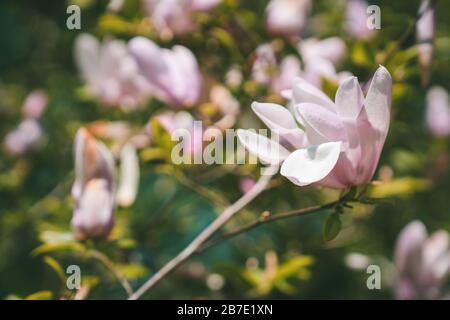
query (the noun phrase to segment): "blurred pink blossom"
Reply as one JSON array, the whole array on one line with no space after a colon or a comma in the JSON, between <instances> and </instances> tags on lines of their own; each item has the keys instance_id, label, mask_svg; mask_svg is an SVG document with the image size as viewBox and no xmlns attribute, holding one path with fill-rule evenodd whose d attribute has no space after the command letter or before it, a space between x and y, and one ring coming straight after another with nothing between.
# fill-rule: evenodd
<instances>
[{"instance_id":1,"label":"blurred pink blossom","mask_svg":"<svg viewBox=\"0 0 450 320\"><path fill-rule=\"evenodd\" d=\"M88 34L82 34L76 39L75 46L75 56L77 64L91 92L104 104L110 106L119 106L125 109L134 108L144 102L148 98L149 92L149 87L143 76L139 74L137 65L132 56L128 53L126 44L122 41L116 40L108 40L101 43L95 38Z\"/></svg>"},{"instance_id":2,"label":"blurred pink blossom","mask_svg":"<svg viewBox=\"0 0 450 320\"><path fill-rule=\"evenodd\" d=\"M415 299L435 299L440 297L440 288L446 281L450 268L449 234L444 230L437 231L428 237L427 230L421 221L413 221L404 227L398 238L395 251L395 263L397 271L397 280L395 290L396 299L406 300Z\"/></svg>"},{"instance_id":3,"label":"blurred pink blossom","mask_svg":"<svg viewBox=\"0 0 450 320\"><path fill-rule=\"evenodd\" d=\"M26 119L21 122L17 128L6 135L4 143L6 149L9 154L16 156L21 155L25 153L29 150L41 139L42 135L42 130L40 124L34 119Z\"/></svg>"},{"instance_id":4,"label":"blurred pink blossom","mask_svg":"<svg viewBox=\"0 0 450 320\"><path fill-rule=\"evenodd\" d=\"M181 35L195 31L196 25L192 16L194 12L203 12L211 10L221 2L221 0L144 0L144 6L151 19L154 26L160 34L161 38L169 39L174 35Z\"/></svg>"},{"instance_id":5,"label":"blurred pink blossom","mask_svg":"<svg viewBox=\"0 0 450 320\"><path fill-rule=\"evenodd\" d=\"M184 154L191 156L202 152L203 144L203 129L200 122L195 122L193 117L187 111L181 111L177 112L166 112L154 117L164 129L170 134L182 139L183 151Z\"/></svg>"},{"instance_id":6,"label":"blurred pink blossom","mask_svg":"<svg viewBox=\"0 0 450 320\"><path fill-rule=\"evenodd\" d=\"M426 120L427 126L431 133L436 136L446 136L450 135L450 106L448 92L443 88L438 86L434 86L427 91L426 102Z\"/></svg>"},{"instance_id":7,"label":"blurred pink blossom","mask_svg":"<svg viewBox=\"0 0 450 320\"><path fill-rule=\"evenodd\" d=\"M202 79L198 64L196 59L192 52L187 48L179 45L175 46L171 49L161 48L150 40L142 37L136 37L131 39L128 45L129 51L136 60L142 75L145 77L152 93L165 102L174 107L189 107L195 105L198 101L200 97L202 85Z\"/></svg>"},{"instance_id":8,"label":"blurred pink blossom","mask_svg":"<svg viewBox=\"0 0 450 320\"><path fill-rule=\"evenodd\" d=\"M299 36L305 27L307 19L310 13L312 4L310 0L271 0L266 9L267 14L266 25L267 29L271 32L289 37Z\"/></svg>"},{"instance_id":9,"label":"blurred pink blossom","mask_svg":"<svg viewBox=\"0 0 450 320\"><path fill-rule=\"evenodd\" d=\"M114 168L114 161L112 155L105 145L97 140L84 128L80 128L77 133L75 139L74 151L75 159L75 181L72 188L72 195L74 202L74 211L71 223L75 233L76 238L81 239L96 237L106 237L112 229L114 222L113 214L114 208L115 177Z\"/></svg>"},{"instance_id":10,"label":"blurred pink blossom","mask_svg":"<svg viewBox=\"0 0 450 320\"><path fill-rule=\"evenodd\" d=\"M256 183L254 179L248 177L244 177L246 178L241 179L239 186L240 191L245 194L246 193L252 189L255 184Z\"/></svg>"},{"instance_id":11,"label":"blurred pink blossom","mask_svg":"<svg viewBox=\"0 0 450 320\"><path fill-rule=\"evenodd\" d=\"M435 11L434 6L431 0L422 0L421 5L419 9L419 14L421 16L416 25L416 32L418 44L419 63L420 63L422 71L422 84L427 85L429 81L431 72L432 59L433 51L433 43L435 31Z\"/></svg>"},{"instance_id":12,"label":"blurred pink blossom","mask_svg":"<svg viewBox=\"0 0 450 320\"><path fill-rule=\"evenodd\" d=\"M374 30L368 28L367 23L368 16L367 12L368 4L365 0L348 0L346 8L346 21L345 25L346 31L349 35L356 39L368 39L374 34Z\"/></svg>"},{"instance_id":13,"label":"blurred pink blossom","mask_svg":"<svg viewBox=\"0 0 450 320\"><path fill-rule=\"evenodd\" d=\"M41 90L34 90L27 96L24 103L22 107L22 113L25 118L30 118L37 119L41 117L47 105L48 101L47 95Z\"/></svg>"},{"instance_id":14,"label":"blurred pink blossom","mask_svg":"<svg viewBox=\"0 0 450 320\"><path fill-rule=\"evenodd\" d=\"M322 78L330 79L339 82L340 78L339 73L337 73L335 67L344 57L346 53L346 46L343 40L337 37L332 37L321 40L314 38L309 38L301 41L298 45L298 50L304 62L304 68L301 77L310 83L320 88L322 82Z\"/></svg>"},{"instance_id":15,"label":"blurred pink blossom","mask_svg":"<svg viewBox=\"0 0 450 320\"><path fill-rule=\"evenodd\" d=\"M289 55L284 58L278 66L272 44L266 43L268 44L263 44L258 47L255 52L255 57L252 68L252 77L255 82L264 85L269 86L274 93L280 94L283 90L291 88L294 79L302 74L300 62L298 58L293 55Z\"/></svg>"},{"instance_id":16,"label":"blurred pink blossom","mask_svg":"<svg viewBox=\"0 0 450 320\"><path fill-rule=\"evenodd\" d=\"M334 104L324 93L301 78L295 79L292 94L295 118L285 107L271 103L252 103L252 109L262 121L284 141L288 142L296 150L291 152L278 143L250 130L238 130L239 141L252 153L258 156L263 162L271 164L282 164L280 173L299 186L317 183L323 186L339 188L368 183L372 178L382 151L389 127L392 79L389 73L384 67L380 66L374 76L368 94L365 98L356 77L349 78L339 86ZM304 128L300 128L297 122Z\"/></svg>"}]
</instances>

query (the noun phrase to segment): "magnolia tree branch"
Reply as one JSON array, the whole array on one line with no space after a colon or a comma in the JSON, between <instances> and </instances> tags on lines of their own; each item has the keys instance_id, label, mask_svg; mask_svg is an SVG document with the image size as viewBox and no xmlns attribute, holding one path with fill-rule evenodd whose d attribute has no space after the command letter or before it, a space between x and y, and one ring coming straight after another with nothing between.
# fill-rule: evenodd
<instances>
[{"instance_id":1,"label":"magnolia tree branch","mask_svg":"<svg viewBox=\"0 0 450 320\"><path fill-rule=\"evenodd\" d=\"M261 193L266 188L274 174L276 173L278 168L271 167L266 170L270 170L270 172L265 172L251 189L235 202L228 207L205 229L182 251L165 265L151 277L133 294L128 298L131 300L137 300L148 290L173 270L179 266L198 250L210 237L226 223L237 213Z\"/></svg>"},{"instance_id":2,"label":"magnolia tree branch","mask_svg":"<svg viewBox=\"0 0 450 320\"><path fill-rule=\"evenodd\" d=\"M114 275L121 285L126 292L129 297L134 293L130 284L124 275L115 267L113 262L105 255L97 250L92 249L88 251L88 255L93 258L96 259L102 263L106 268L110 270L113 275Z\"/></svg>"},{"instance_id":3,"label":"magnolia tree branch","mask_svg":"<svg viewBox=\"0 0 450 320\"><path fill-rule=\"evenodd\" d=\"M333 208L341 203L343 199L340 199L335 201L322 205L313 206L301 209L286 212L273 215L270 215L267 211L262 213L260 217L257 220L223 234L218 237L207 242L198 249L198 251L202 251L207 249L223 241L253 229L261 225L293 217L306 215L324 210Z\"/></svg>"}]
</instances>

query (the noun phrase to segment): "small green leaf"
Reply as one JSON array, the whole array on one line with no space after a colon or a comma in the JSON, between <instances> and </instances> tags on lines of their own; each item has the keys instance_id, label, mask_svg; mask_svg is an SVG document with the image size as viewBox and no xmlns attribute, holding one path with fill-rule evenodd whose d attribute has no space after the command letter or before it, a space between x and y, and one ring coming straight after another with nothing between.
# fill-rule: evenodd
<instances>
[{"instance_id":1,"label":"small green leaf","mask_svg":"<svg viewBox=\"0 0 450 320\"><path fill-rule=\"evenodd\" d=\"M342 223L338 214L334 212L333 213L329 215L325 223L323 232L324 238L326 241L330 241L334 239L339 233L341 229L342 225Z\"/></svg>"},{"instance_id":2,"label":"small green leaf","mask_svg":"<svg viewBox=\"0 0 450 320\"><path fill-rule=\"evenodd\" d=\"M53 295L54 294L50 291L40 291L29 295L23 299L28 300L48 300L52 299Z\"/></svg>"}]
</instances>

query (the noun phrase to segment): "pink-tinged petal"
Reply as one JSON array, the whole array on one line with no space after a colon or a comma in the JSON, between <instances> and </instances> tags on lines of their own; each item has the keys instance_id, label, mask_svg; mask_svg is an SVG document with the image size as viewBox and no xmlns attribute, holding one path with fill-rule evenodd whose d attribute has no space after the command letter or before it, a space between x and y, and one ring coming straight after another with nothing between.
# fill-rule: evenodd
<instances>
[{"instance_id":1,"label":"pink-tinged petal","mask_svg":"<svg viewBox=\"0 0 450 320\"><path fill-rule=\"evenodd\" d=\"M308 144L305 133L299 128L292 115L287 109L279 105L271 103L263 103L253 102L251 107L255 113L270 129L274 131L283 139L285 139L296 148L301 148L306 146Z\"/></svg>"},{"instance_id":2,"label":"pink-tinged petal","mask_svg":"<svg viewBox=\"0 0 450 320\"><path fill-rule=\"evenodd\" d=\"M450 135L450 106L448 93L443 87L433 86L428 92L426 98L426 120L427 126L430 131L433 135L440 136L446 136Z\"/></svg>"},{"instance_id":3,"label":"pink-tinged petal","mask_svg":"<svg viewBox=\"0 0 450 320\"><path fill-rule=\"evenodd\" d=\"M331 172L323 179L317 182L316 184L324 187L341 189L346 188L354 184L356 177L357 173L356 168L354 162L349 159L349 153L346 149L345 152L341 152L339 156L338 160L335 166Z\"/></svg>"},{"instance_id":4,"label":"pink-tinged petal","mask_svg":"<svg viewBox=\"0 0 450 320\"><path fill-rule=\"evenodd\" d=\"M103 179L91 179L86 185L80 199L72 220L72 226L75 230L77 238L99 237L108 235L113 225L113 197L107 181Z\"/></svg>"},{"instance_id":5,"label":"pink-tinged petal","mask_svg":"<svg viewBox=\"0 0 450 320\"><path fill-rule=\"evenodd\" d=\"M347 141L347 135L343 124L338 115L319 105L310 103L301 103L296 106L296 114L302 119L305 126L308 139L311 143L315 144L327 141Z\"/></svg>"},{"instance_id":6,"label":"pink-tinged petal","mask_svg":"<svg viewBox=\"0 0 450 320\"><path fill-rule=\"evenodd\" d=\"M199 67L196 59L194 55L187 47L179 46L174 46L172 50L176 59L176 64L178 68L178 72L182 77L182 84L185 89L183 100L183 105L190 105L195 104L198 100L200 94L201 88L201 77Z\"/></svg>"},{"instance_id":7,"label":"pink-tinged petal","mask_svg":"<svg viewBox=\"0 0 450 320\"><path fill-rule=\"evenodd\" d=\"M331 111L335 112L335 106L331 99L327 96L320 90L306 81L300 78L296 78L294 81L293 90L293 95L295 104L304 103L310 103L317 104L326 108Z\"/></svg>"},{"instance_id":8,"label":"pink-tinged petal","mask_svg":"<svg viewBox=\"0 0 450 320\"><path fill-rule=\"evenodd\" d=\"M237 129L237 135L241 144L252 154L258 157L263 162L268 164L275 165L280 163L290 155L290 152L278 143L277 142L262 135L258 134L251 130Z\"/></svg>"},{"instance_id":9,"label":"pink-tinged petal","mask_svg":"<svg viewBox=\"0 0 450 320\"><path fill-rule=\"evenodd\" d=\"M397 269L400 273L404 272L408 268L411 261L411 257L417 256L420 252L423 244L427 237L427 232L425 226L418 220L411 222L406 226L402 230L397 240L395 251L395 264Z\"/></svg>"},{"instance_id":10,"label":"pink-tinged petal","mask_svg":"<svg viewBox=\"0 0 450 320\"><path fill-rule=\"evenodd\" d=\"M103 143L99 142L84 128L80 128L77 133L75 139L74 151L75 163L75 176L77 181L81 184L81 188L83 189L85 184L90 180L96 178L100 178L108 180L113 189L114 171L114 161L112 155L109 150L105 147Z\"/></svg>"},{"instance_id":11,"label":"pink-tinged petal","mask_svg":"<svg viewBox=\"0 0 450 320\"><path fill-rule=\"evenodd\" d=\"M437 262L439 258L443 257L448 252L449 248L449 235L446 231L442 230L434 233L424 242L423 247L423 263L425 268L431 268Z\"/></svg>"},{"instance_id":12,"label":"pink-tinged petal","mask_svg":"<svg viewBox=\"0 0 450 320\"><path fill-rule=\"evenodd\" d=\"M357 77L351 77L344 81L339 87L337 91L335 100L336 108L337 113L341 119L346 120L356 120L360 112L364 102L364 96L358 81Z\"/></svg>"},{"instance_id":13,"label":"pink-tinged petal","mask_svg":"<svg viewBox=\"0 0 450 320\"><path fill-rule=\"evenodd\" d=\"M125 207L131 206L134 202L138 191L139 181L139 161L137 153L135 148L132 144L128 143L123 146L121 151L120 158L120 182L117 193L117 202L120 206Z\"/></svg>"},{"instance_id":14,"label":"pink-tinged petal","mask_svg":"<svg viewBox=\"0 0 450 320\"><path fill-rule=\"evenodd\" d=\"M409 279L405 277L405 278L398 279L396 284L395 287L395 296L397 300L413 300L418 298L419 294L416 289L414 283Z\"/></svg>"},{"instance_id":15,"label":"pink-tinged petal","mask_svg":"<svg viewBox=\"0 0 450 320\"><path fill-rule=\"evenodd\" d=\"M327 176L335 166L341 151L341 142L329 142L318 145L312 146L308 148L296 150L283 162L280 172L281 174L297 185L302 186L311 184L321 180Z\"/></svg>"},{"instance_id":16,"label":"pink-tinged petal","mask_svg":"<svg viewBox=\"0 0 450 320\"><path fill-rule=\"evenodd\" d=\"M27 118L32 118L36 119L40 118L44 111L47 105L48 101L47 95L41 90L34 90L27 96L22 107L22 111L23 115Z\"/></svg>"},{"instance_id":17,"label":"pink-tinged petal","mask_svg":"<svg viewBox=\"0 0 450 320\"><path fill-rule=\"evenodd\" d=\"M390 117L391 96L392 84L392 79L390 74L387 69L382 66L380 66L375 73L368 91L365 102L365 109L367 114L367 118L372 127L380 133L380 139L384 140L386 136L389 127Z\"/></svg>"}]
</instances>

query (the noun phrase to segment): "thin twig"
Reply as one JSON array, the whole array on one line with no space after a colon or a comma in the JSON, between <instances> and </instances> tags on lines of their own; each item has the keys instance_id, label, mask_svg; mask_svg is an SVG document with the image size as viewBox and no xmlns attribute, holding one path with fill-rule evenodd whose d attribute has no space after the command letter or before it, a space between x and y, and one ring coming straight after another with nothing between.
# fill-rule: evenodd
<instances>
[{"instance_id":1,"label":"thin twig","mask_svg":"<svg viewBox=\"0 0 450 320\"><path fill-rule=\"evenodd\" d=\"M260 194L268 185L272 177L277 171L271 168L272 172L269 174L262 175L256 184L252 188L252 189L227 208L205 229L182 251L175 257L166 264L141 286L133 295L128 298L131 300L137 300L148 290L168 274L180 265L196 252L201 245L205 242L218 230L234 216L238 212Z\"/></svg>"},{"instance_id":2,"label":"thin twig","mask_svg":"<svg viewBox=\"0 0 450 320\"><path fill-rule=\"evenodd\" d=\"M324 210L332 208L340 203L341 203L341 199L323 205L319 205L301 209L286 212L273 215L268 214L268 212L264 212L257 220L248 224L225 233L215 239L213 239L206 243L198 249L199 252L203 251L223 241L253 229L261 225L272 222L280 220L286 219L297 216L302 216Z\"/></svg>"},{"instance_id":3,"label":"thin twig","mask_svg":"<svg viewBox=\"0 0 450 320\"><path fill-rule=\"evenodd\" d=\"M105 267L111 271L111 272L117 279L129 297L133 295L133 291L131 286L128 281L125 277L120 270L117 269L112 261L105 255L97 250L92 249L88 251L88 255L91 257L96 259L102 263Z\"/></svg>"}]
</instances>

